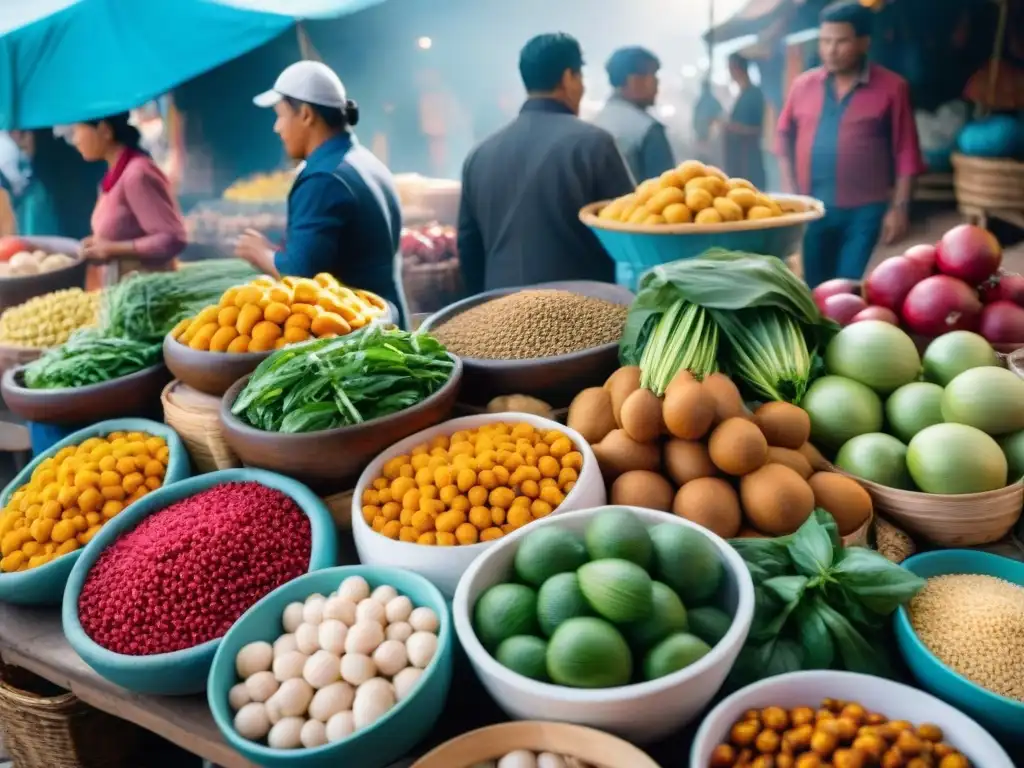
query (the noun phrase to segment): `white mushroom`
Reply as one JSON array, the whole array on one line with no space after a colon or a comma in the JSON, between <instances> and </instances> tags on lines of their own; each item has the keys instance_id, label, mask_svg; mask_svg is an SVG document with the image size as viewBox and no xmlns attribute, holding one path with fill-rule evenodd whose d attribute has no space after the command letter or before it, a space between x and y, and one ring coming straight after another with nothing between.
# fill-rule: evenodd
<instances>
[{"instance_id":1,"label":"white mushroom","mask_svg":"<svg viewBox=\"0 0 1024 768\"><path fill-rule=\"evenodd\" d=\"M350 710L354 699L354 688L346 682L337 682L318 690L310 703L308 711L309 716L322 722L326 723L336 714Z\"/></svg>"},{"instance_id":2,"label":"white mushroom","mask_svg":"<svg viewBox=\"0 0 1024 768\"><path fill-rule=\"evenodd\" d=\"M267 734L271 727L264 705L256 702L252 702L243 706L236 714L234 720L234 728L243 738L255 741L263 739Z\"/></svg>"},{"instance_id":3,"label":"white mushroom","mask_svg":"<svg viewBox=\"0 0 1024 768\"><path fill-rule=\"evenodd\" d=\"M349 710L333 715L326 724L326 735L330 743L338 742L347 738L355 732L355 725L353 712Z\"/></svg>"},{"instance_id":4,"label":"white mushroom","mask_svg":"<svg viewBox=\"0 0 1024 768\"><path fill-rule=\"evenodd\" d=\"M385 680L381 678L373 678L357 688L353 704L353 711L355 726L358 730L369 726L389 711L395 705L396 701L393 687Z\"/></svg>"},{"instance_id":5,"label":"white mushroom","mask_svg":"<svg viewBox=\"0 0 1024 768\"><path fill-rule=\"evenodd\" d=\"M413 605L409 597L403 595L395 597L388 602L385 607L385 613L387 621L390 625L397 622L406 622L412 613Z\"/></svg>"},{"instance_id":6,"label":"white mushroom","mask_svg":"<svg viewBox=\"0 0 1024 768\"><path fill-rule=\"evenodd\" d=\"M385 640L383 626L375 621L360 621L349 628L345 643L345 652L369 655Z\"/></svg>"},{"instance_id":7,"label":"white mushroom","mask_svg":"<svg viewBox=\"0 0 1024 768\"><path fill-rule=\"evenodd\" d=\"M392 680L398 702L404 700L412 691L418 683L420 678L423 674L423 670L415 667L407 667L395 675Z\"/></svg>"},{"instance_id":8,"label":"white mushroom","mask_svg":"<svg viewBox=\"0 0 1024 768\"><path fill-rule=\"evenodd\" d=\"M339 656L344 653L345 646L345 642L348 632L348 626L339 620L326 618L319 626L318 639L320 648L334 654Z\"/></svg>"},{"instance_id":9,"label":"white mushroom","mask_svg":"<svg viewBox=\"0 0 1024 768\"><path fill-rule=\"evenodd\" d=\"M317 625L321 623L324 606L326 602L326 598L319 594L314 594L306 599L303 609L303 622L309 624Z\"/></svg>"},{"instance_id":10,"label":"white mushroom","mask_svg":"<svg viewBox=\"0 0 1024 768\"><path fill-rule=\"evenodd\" d=\"M240 679L245 680L256 673L270 669L273 658L273 648L268 642L257 641L245 645L238 653L236 657L236 670Z\"/></svg>"},{"instance_id":11,"label":"white mushroom","mask_svg":"<svg viewBox=\"0 0 1024 768\"><path fill-rule=\"evenodd\" d=\"M282 624L286 633L294 633L298 628L302 622L304 604L300 602L294 602L287 605L283 613Z\"/></svg>"},{"instance_id":12,"label":"white mushroom","mask_svg":"<svg viewBox=\"0 0 1024 768\"><path fill-rule=\"evenodd\" d=\"M327 743L326 729L325 724L317 720L308 720L303 724L300 734L300 741L303 747L310 748L321 746Z\"/></svg>"},{"instance_id":13,"label":"white mushroom","mask_svg":"<svg viewBox=\"0 0 1024 768\"><path fill-rule=\"evenodd\" d=\"M354 686L358 686L376 676L377 672L376 665L370 656L354 653L347 653L341 658L340 669L341 676L344 681Z\"/></svg>"},{"instance_id":14,"label":"white mushroom","mask_svg":"<svg viewBox=\"0 0 1024 768\"><path fill-rule=\"evenodd\" d=\"M370 598L377 601L386 606L393 599L398 596L397 590L393 586L387 585L381 585L372 591Z\"/></svg>"},{"instance_id":15,"label":"white mushroom","mask_svg":"<svg viewBox=\"0 0 1024 768\"><path fill-rule=\"evenodd\" d=\"M245 683L238 683L230 689L228 698L230 707L236 712L240 710L252 700Z\"/></svg>"},{"instance_id":16,"label":"white mushroom","mask_svg":"<svg viewBox=\"0 0 1024 768\"><path fill-rule=\"evenodd\" d=\"M347 626L350 626L356 622L356 603L350 600L340 597L335 596L328 599L324 606L323 615L323 620L333 619L341 622Z\"/></svg>"},{"instance_id":17,"label":"white mushroom","mask_svg":"<svg viewBox=\"0 0 1024 768\"><path fill-rule=\"evenodd\" d=\"M357 605L356 616L356 620L357 624L362 622L373 621L379 624L383 627L386 623L385 606L380 602L371 598L366 598Z\"/></svg>"},{"instance_id":18,"label":"white mushroom","mask_svg":"<svg viewBox=\"0 0 1024 768\"><path fill-rule=\"evenodd\" d=\"M264 702L277 692L279 685L272 672L268 671L260 671L248 678L245 683L247 691L253 702Z\"/></svg>"},{"instance_id":19,"label":"white mushroom","mask_svg":"<svg viewBox=\"0 0 1024 768\"><path fill-rule=\"evenodd\" d=\"M438 631L440 624L437 614L430 607L418 607L413 610L409 616L408 621L415 631L422 631L434 633Z\"/></svg>"},{"instance_id":20,"label":"white mushroom","mask_svg":"<svg viewBox=\"0 0 1024 768\"><path fill-rule=\"evenodd\" d=\"M319 650L306 661L302 674L304 680L317 690L336 682L340 679L340 665L341 659L337 655L325 650Z\"/></svg>"},{"instance_id":21,"label":"white mushroom","mask_svg":"<svg viewBox=\"0 0 1024 768\"><path fill-rule=\"evenodd\" d=\"M369 585L363 577L359 576L352 576L345 579L338 588L338 596L357 604L362 600L368 598L371 592Z\"/></svg>"},{"instance_id":22,"label":"white mushroom","mask_svg":"<svg viewBox=\"0 0 1024 768\"><path fill-rule=\"evenodd\" d=\"M386 640L372 653L372 658L380 675L390 678L408 666L408 657L405 644L397 640Z\"/></svg>"},{"instance_id":23,"label":"white mushroom","mask_svg":"<svg viewBox=\"0 0 1024 768\"><path fill-rule=\"evenodd\" d=\"M397 640L404 643L413 633L413 629L411 625L404 621L400 621L389 625L385 628L385 638L388 640Z\"/></svg>"},{"instance_id":24,"label":"white mushroom","mask_svg":"<svg viewBox=\"0 0 1024 768\"><path fill-rule=\"evenodd\" d=\"M304 717L314 694L313 688L304 680L300 678L293 678L281 684L280 688L273 698L274 702L279 708L283 717Z\"/></svg>"},{"instance_id":25,"label":"white mushroom","mask_svg":"<svg viewBox=\"0 0 1024 768\"><path fill-rule=\"evenodd\" d=\"M507 754L498 761L498 768L537 768L537 760L534 754L527 750L517 750Z\"/></svg>"},{"instance_id":26,"label":"white mushroom","mask_svg":"<svg viewBox=\"0 0 1024 768\"><path fill-rule=\"evenodd\" d=\"M273 663L273 671L274 677L280 682L291 679L303 677L303 670L308 657L304 654L296 650L276 658Z\"/></svg>"},{"instance_id":27,"label":"white mushroom","mask_svg":"<svg viewBox=\"0 0 1024 768\"><path fill-rule=\"evenodd\" d=\"M301 732L305 721L300 717L285 717L279 721L271 728L267 738L269 747L276 749L298 749L301 745Z\"/></svg>"},{"instance_id":28,"label":"white mushroom","mask_svg":"<svg viewBox=\"0 0 1024 768\"><path fill-rule=\"evenodd\" d=\"M433 658L437 650L438 644L437 636L427 631L416 631L406 642L406 646L409 662L418 668L425 669Z\"/></svg>"},{"instance_id":29,"label":"white mushroom","mask_svg":"<svg viewBox=\"0 0 1024 768\"><path fill-rule=\"evenodd\" d=\"M273 644L273 650L275 659L298 649L297 642L294 634L288 633L280 636Z\"/></svg>"},{"instance_id":30,"label":"white mushroom","mask_svg":"<svg viewBox=\"0 0 1024 768\"><path fill-rule=\"evenodd\" d=\"M297 647L299 651L309 656L319 650L319 629L318 625L303 623L297 629L295 633Z\"/></svg>"}]
</instances>

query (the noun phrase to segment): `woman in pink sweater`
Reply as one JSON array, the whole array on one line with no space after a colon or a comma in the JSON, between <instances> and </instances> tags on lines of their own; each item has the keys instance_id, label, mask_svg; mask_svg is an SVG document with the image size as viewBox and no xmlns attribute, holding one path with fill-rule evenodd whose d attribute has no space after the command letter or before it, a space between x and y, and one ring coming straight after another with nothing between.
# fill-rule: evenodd
<instances>
[{"instance_id":1,"label":"woman in pink sweater","mask_svg":"<svg viewBox=\"0 0 1024 768\"><path fill-rule=\"evenodd\" d=\"M122 113L107 118L74 124L72 142L86 161L106 161L109 169L102 180L99 197L91 219L93 234L82 242L83 253L92 264L88 282L95 287L116 282L121 276L133 271L168 271L177 268L176 258L187 245L185 223L167 179L149 156L139 147L140 133L128 123L129 113Z\"/></svg>"}]
</instances>

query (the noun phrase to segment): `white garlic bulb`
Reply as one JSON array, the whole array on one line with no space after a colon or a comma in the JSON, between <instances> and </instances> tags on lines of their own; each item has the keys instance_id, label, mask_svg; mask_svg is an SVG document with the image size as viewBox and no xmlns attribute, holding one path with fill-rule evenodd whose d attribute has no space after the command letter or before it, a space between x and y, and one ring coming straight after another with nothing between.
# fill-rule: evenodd
<instances>
[{"instance_id":1,"label":"white garlic bulb","mask_svg":"<svg viewBox=\"0 0 1024 768\"><path fill-rule=\"evenodd\" d=\"M433 658L437 650L438 644L437 636L427 631L416 631L406 642L408 659L411 664L421 669L425 669Z\"/></svg>"},{"instance_id":2,"label":"white garlic bulb","mask_svg":"<svg viewBox=\"0 0 1024 768\"><path fill-rule=\"evenodd\" d=\"M385 677L391 677L395 675L408 665L408 658L405 645L397 640L386 640L372 653L372 658L377 667L379 674Z\"/></svg>"},{"instance_id":3,"label":"white garlic bulb","mask_svg":"<svg viewBox=\"0 0 1024 768\"><path fill-rule=\"evenodd\" d=\"M308 713L310 717L325 723L329 721L335 714L350 710L354 699L354 688L346 682L336 682L317 691L309 705Z\"/></svg>"},{"instance_id":4,"label":"white garlic bulb","mask_svg":"<svg viewBox=\"0 0 1024 768\"><path fill-rule=\"evenodd\" d=\"M357 623L368 622L372 621L379 624L383 627L386 623L385 606L380 602L371 598L367 598L357 605L356 616Z\"/></svg>"},{"instance_id":5,"label":"white garlic bulb","mask_svg":"<svg viewBox=\"0 0 1024 768\"><path fill-rule=\"evenodd\" d=\"M321 746L328 743L325 724L317 720L308 720L303 725L300 734L300 741L303 747L310 748Z\"/></svg>"},{"instance_id":6,"label":"white garlic bulb","mask_svg":"<svg viewBox=\"0 0 1024 768\"><path fill-rule=\"evenodd\" d=\"M344 654L345 644L345 640L348 633L348 626L339 620L326 618L319 626L318 639L320 648L338 656Z\"/></svg>"},{"instance_id":7,"label":"white garlic bulb","mask_svg":"<svg viewBox=\"0 0 1024 768\"><path fill-rule=\"evenodd\" d=\"M252 701L261 703L267 701L273 694L277 692L279 685L272 672L268 671L261 671L249 677L245 683L247 691Z\"/></svg>"},{"instance_id":8,"label":"white garlic bulb","mask_svg":"<svg viewBox=\"0 0 1024 768\"><path fill-rule=\"evenodd\" d=\"M285 717L280 720L271 728L267 738L269 747L277 749L298 749L301 745L301 733L305 720L300 717Z\"/></svg>"},{"instance_id":9,"label":"white garlic bulb","mask_svg":"<svg viewBox=\"0 0 1024 768\"><path fill-rule=\"evenodd\" d=\"M297 629L295 633L296 641L298 650L308 656L319 650L319 629L318 625L303 623Z\"/></svg>"},{"instance_id":10,"label":"white garlic bulb","mask_svg":"<svg viewBox=\"0 0 1024 768\"><path fill-rule=\"evenodd\" d=\"M356 603L350 600L336 596L328 599L324 607L322 615L324 620L333 619L341 622L347 626L354 624L356 620Z\"/></svg>"},{"instance_id":11,"label":"white garlic bulb","mask_svg":"<svg viewBox=\"0 0 1024 768\"><path fill-rule=\"evenodd\" d=\"M386 606L388 602L395 598L398 594L396 589L390 585L381 585L372 591L370 598L377 601Z\"/></svg>"},{"instance_id":12,"label":"white garlic bulb","mask_svg":"<svg viewBox=\"0 0 1024 768\"><path fill-rule=\"evenodd\" d=\"M385 609L386 620L389 624L393 624L397 622L406 622L410 616L413 610L413 605L410 599L406 596L396 596L386 604Z\"/></svg>"},{"instance_id":13,"label":"white garlic bulb","mask_svg":"<svg viewBox=\"0 0 1024 768\"><path fill-rule=\"evenodd\" d=\"M338 588L338 596L357 604L362 600L368 598L371 593L370 587L364 578L360 576L352 576L345 579Z\"/></svg>"},{"instance_id":14,"label":"white garlic bulb","mask_svg":"<svg viewBox=\"0 0 1024 768\"><path fill-rule=\"evenodd\" d=\"M290 679L302 677L304 667L308 657L299 651L295 650L276 658L273 663L273 673L275 678L280 682Z\"/></svg>"},{"instance_id":15,"label":"white garlic bulb","mask_svg":"<svg viewBox=\"0 0 1024 768\"><path fill-rule=\"evenodd\" d=\"M440 622L436 613L430 607L418 607L413 610L409 616L408 621L414 630L435 633L439 632Z\"/></svg>"},{"instance_id":16,"label":"white garlic bulb","mask_svg":"<svg viewBox=\"0 0 1024 768\"><path fill-rule=\"evenodd\" d=\"M353 704L353 714L356 729L366 728L389 711L396 703L393 687L386 681L381 678L374 678L357 687Z\"/></svg>"},{"instance_id":17,"label":"white garlic bulb","mask_svg":"<svg viewBox=\"0 0 1024 768\"><path fill-rule=\"evenodd\" d=\"M418 683L420 678L423 674L423 670L416 667L407 667L395 675L392 680L398 702L405 699Z\"/></svg>"},{"instance_id":18,"label":"white garlic bulb","mask_svg":"<svg viewBox=\"0 0 1024 768\"><path fill-rule=\"evenodd\" d=\"M244 680L258 672L270 670L273 659L273 646L266 642L259 641L248 643L237 653L235 665L238 677Z\"/></svg>"},{"instance_id":19,"label":"white garlic bulb","mask_svg":"<svg viewBox=\"0 0 1024 768\"><path fill-rule=\"evenodd\" d=\"M283 613L282 624L286 633L294 633L298 628L302 622L304 604L300 602L291 602L285 609Z\"/></svg>"},{"instance_id":20,"label":"white garlic bulb","mask_svg":"<svg viewBox=\"0 0 1024 768\"><path fill-rule=\"evenodd\" d=\"M242 707L236 714L233 722L235 730L244 738L255 741L260 740L266 736L271 727L264 705L256 702L250 702Z\"/></svg>"},{"instance_id":21,"label":"white garlic bulb","mask_svg":"<svg viewBox=\"0 0 1024 768\"><path fill-rule=\"evenodd\" d=\"M352 653L370 655L385 640L383 627L377 621L360 621L349 628L346 638L345 645L345 653ZM375 605L380 605L374 602Z\"/></svg>"},{"instance_id":22,"label":"white garlic bulb","mask_svg":"<svg viewBox=\"0 0 1024 768\"><path fill-rule=\"evenodd\" d=\"M252 701L252 699L246 687L245 683L238 683L229 690L228 702L231 707L236 712Z\"/></svg>"},{"instance_id":23,"label":"white garlic bulb","mask_svg":"<svg viewBox=\"0 0 1024 768\"><path fill-rule=\"evenodd\" d=\"M340 669L341 676L344 681L354 686L359 686L377 675L376 665L370 656L354 653L347 653L341 658Z\"/></svg>"},{"instance_id":24,"label":"white garlic bulb","mask_svg":"<svg viewBox=\"0 0 1024 768\"><path fill-rule=\"evenodd\" d=\"M498 762L498 768L537 768L537 761L534 753L527 750L515 750L502 757Z\"/></svg>"},{"instance_id":25,"label":"white garlic bulb","mask_svg":"<svg viewBox=\"0 0 1024 768\"><path fill-rule=\"evenodd\" d=\"M326 600L322 595L314 594L307 598L304 604L303 611L303 623L317 625L321 623L323 611Z\"/></svg>"},{"instance_id":26,"label":"white garlic bulb","mask_svg":"<svg viewBox=\"0 0 1024 768\"><path fill-rule=\"evenodd\" d=\"M305 681L315 689L320 689L338 681L340 677L340 657L325 650L319 650L310 657L305 663L302 675Z\"/></svg>"},{"instance_id":27,"label":"white garlic bulb","mask_svg":"<svg viewBox=\"0 0 1024 768\"><path fill-rule=\"evenodd\" d=\"M326 724L326 735L330 743L341 741L352 735L356 731L353 712L350 710L334 714Z\"/></svg>"},{"instance_id":28,"label":"white garlic bulb","mask_svg":"<svg viewBox=\"0 0 1024 768\"><path fill-rule=\"evenodd\" d=\"M278 707L283 717L301 717L305 715L314 693L313 688L304 679L294 678L283 682L272 700Z\"/></svg>"},{"instance_id":29,"label":"white garlic bulb","mask_svg":"<svg viewBox=\"0 0 1024 768\"><path fill-rule=\"evenodd\" d=\"M280 636L273 644L273 651L275 659L298 649L296 638L293 633L287 633Z\"/></svg>"}]
</instances>

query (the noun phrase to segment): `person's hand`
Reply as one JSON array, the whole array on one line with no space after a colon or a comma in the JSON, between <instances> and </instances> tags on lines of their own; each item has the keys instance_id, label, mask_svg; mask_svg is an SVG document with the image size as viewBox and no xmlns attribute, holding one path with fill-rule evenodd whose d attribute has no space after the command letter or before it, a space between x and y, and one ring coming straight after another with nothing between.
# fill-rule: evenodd
<instances>
[{"instance_id":1,"label":"person's hand","mask_svg":"<svg viewBox=\"0 0 1024 768\"><path fill-rule=\"evenodd\" d=\"M261 233L253 229L248 229L237 239L235 246L235 256L254 264L259 260L267 258L268 254L272 255L274 249L269 240Z\"/></svg>"},{"instance_id":2,"label":"person's hand","mask_svg":"<svg viewBox=\"0 0 1024 768\"><path fill-rule=\"evenodd\" d=\"M887 212L883 220L883 225L882 232L883 242L887 245L891 245L899 241L906 235L909 225L909 218L906 206L897 205L890 208Z\"/></svg>"},{"instance_id":3,"label":"person's hand","mask_svg":"<svg viewBox=\"0 0 1024 768\"><path fill-rule=\"evenodd\" d=\"M95 236L90 236L81 241L82 252L87 260L97 262L105 262L114 257L114 243Z\"/></svg>"}]
</instances>

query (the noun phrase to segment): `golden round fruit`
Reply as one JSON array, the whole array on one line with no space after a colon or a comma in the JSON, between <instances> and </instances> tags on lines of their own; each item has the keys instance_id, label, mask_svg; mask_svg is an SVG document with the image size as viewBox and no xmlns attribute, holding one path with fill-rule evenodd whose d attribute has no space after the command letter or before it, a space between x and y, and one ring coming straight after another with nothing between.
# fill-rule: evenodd
<instances>
[{"instance_id":1,"label":"golden round fruit","mask_svg":"<svg viewBox=\"0 0 1024 768\"><path fill-rule=\"evenodd\" d=\"M742 207L734 201L726 197L717 197L714 201L714 207L721 216L723 221L740 221L744 219L744 212Z\"/></svg>"},{"instance_id":2,"label":"golden round fruit","mask_svg":"<svg viewBox=\"0 0 1024 768\"><path fill-rule=\"evenodd\" d=\"M638 204L644 204L654 196L660 189L658 179L650 179L641 183L637 188L635 192L635 199Z\"/></svg>"},{"instance_id":3,"label":"golden round fruit","mask_svg":"<svg viewBox=\"0 0 1024 768\"><path fill-rule=\"evenodd\" d=\"M694 218L694 223L699 224L719 224L723 222L722 216L715 208L711 207L699 211Z\"/></svg>"},{"instance_id":4,"label":"golden round fruit","mask_svg":"<svg viewBox=\"0 0 1024 768\"><path fill-rule=\"evenodd\" d=\"M748 209L746 216L747 220L756 220L773 218L775 216L770 209L764 206L756 205Z\"/></svg>"},{"instance_id":5,"label":"golden round fruit","mask_svg":"<svg viewBox=\"0 0 1024 768\"><path fill-rule=\"evenodd\" d=\"M723 182L727 182L729 179L728 175L723 171L717 167L712 165L705 166L706 175L710 177L716 178Z\"/></svg>"},{"instance_id":6,"label":"golden round fruit","mask_svg":"<svg viewBox=\"0 0 1024 768\"><path fill-rule=\"evenodd\" d=\"M629 204L633 202L634 195L630 194L616 199L601 209L598 217L601 219L612 220L617 220Z\"/></svg>"},{"instance_id":7,"label":"golden round fruit","mask_svg":"<svg viewBox=\"0 0 1024 768\"><path fill-rule=\"evenodd\" d=\"M670 204L663 210L662 215L667 223L672 224L679 224L690 223L692 220L692 215L688 206L682 203Z\"/></svg>"},{"instance_id":8,"label":"golden round fruit","mask_svg":"<svg viewBox=\"0 0 1024 768\"><path fill-rule=\"evenodd\" d=\"M727 198L738 204L742 209L746 210L756 205L756 193L750 189L742 187L734 187L727 193Z\"/></svg>"},{"instance_id":9,"label":"golden round fruit","mask_svg":"<svg viewBox=\"0 0 1024 768\"><path fill-rule=\"evenodd\" d=\"M693 160L688 160L679 164L675 170L679 173L684 185L692 179L707 175L705 165L699 161Z\"/></svg>"},{"instance_id":10,"label":"golden round fruit","mask_svg":"<svg viewBox=\"0 0 1024 768\"><path fill-rule=\"evenodd\" d=\"M641 206L635 209L628 218L626 222L636 224L643 223L650 214L646 207L641 205Z\"/></svg>"},{"instance_id":11,"label":"golden round fruit","mask_svg":"<svg viewBox=\"0 0 1024 768\"><path fill-rule=\"evenodd\" d=\"M646 209L651 213L657 214L661 214L667 206L684 202L686 197L683 191L676 187L668 187L658 191L645 205Z\"/></svg>"},{"instance_id":12,"label":"golden round fruit","mask_svg":"<svg viewBox=\"0 0 1024 768\"><path fill-rule=\"evenodd\" d=\"M688 179L684 178L680 170L676 168L663 172L660 177L660 183L663 188L675 187L681 189L685 184Z\"/></svg>"},{"instance_id":13,"label":"golden round fruit","mask_svg":"<svg viewBox=\"0 0 1024 768\"><path fill-rule=\"evenodd\" d=\"M738 177L734 177L727 180L727 184L730 190L741 188L750 190L756 193L758 192L757 188L749 180Z\"/></svg>"},{"instance_id":14,"label":"golden round fruit","mask_svg":"<svg viewBox=\"0 0 1024 768\"><path fill-rule=\"evenodd\" d=\"M660 214L650 214L644 219L643 223L646 225L661 225L666 223L666 219Z\"/></svg>"},{"instance_id":15,"label":"golden round fruit","mask_svg":"<svg viewBox=\"0 0 1024 768\"><path fill-rule=\"evenodd\" d=\"M634 213L638 210L644 209L641 205L634 200L627 204L617 218L620 222L628 222Z\"/></svg>"},{"instance_id":16,"label":"golden round fruit","mask_svg":"<svg viewBox=\"0 0 1024 768\"><path fill-rule=\"evenodd\" d=\"M697 187L687 190L685 197L685 204L690 211L696 213L713 207L714 197L708 190Z\"/></svg>"}]
</instances>

